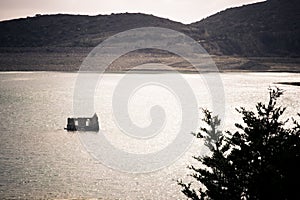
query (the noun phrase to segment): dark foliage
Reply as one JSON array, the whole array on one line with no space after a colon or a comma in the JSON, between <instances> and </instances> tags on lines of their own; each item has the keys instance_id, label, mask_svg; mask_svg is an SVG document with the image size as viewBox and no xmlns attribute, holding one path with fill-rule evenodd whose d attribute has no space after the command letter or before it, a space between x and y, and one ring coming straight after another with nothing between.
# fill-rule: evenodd
<instances>
[{"instance_id":1,"label":"dark foliage","mask_svg":"<svg viewBox=\"0 0 300 200\"><path fill-rule=\"evenodd\" d=\"M183 24L166 19L139 13L125 13L121 14L101 15L94 16L60 14L54 15L36 15L35 17L31 17L0 22L0 47L93 47L109 37L126 30L143 27L162 27L177 30L182 32L187 28Z\"/></svg>"},{"instance_id":2,"label":"dark foliage","mask_svg":"<svg viewBox=\"0 0 300 200\"><path fill-rule=\"evenodd\" d=\"M200 21L187 25L166 19L139 13L129 13L106 15L91 16L59 14L57 15L38 15L31 17L0 22L0 47L93 47L109 37L126 30L143 27L161 27L168 28L179 31L188 35L197 41L211 54L223 55L256 56L269 56L273 57L280 56L299 57L300 53L300 5L297 0L267 0L269 1L256 3L235 8L230 8L206 18Z\"/></svg>"},{"instance_id":3,"label":"dark foliage","mask_svg":"<svg viewBox=\"0 0 300 200\"><path fill-rule=\"evenodd\" d=\"M191 24L190 26L198 31L192 32L192 37L198 39L196 40L204 41L202 45L211 53L215 52L216 53L229 55L258 56L273 56L277 55L294 56L298 57L300 52L300 13L300 5L298 0L269 0L266 1L235 8L230 8L224 11L218 13L198 22Z\"/></svg>"},{"instance_id":4,"label":"dark foliage","mask_svg":"<svg viewBox=\"0 0 300 200\"><path fill-rule=\"evenodd\" d=\"M182 192L190 199L240 199L292 199L299 195L297 186L300 179L299 167L300 159L300 125L295 119L291 118L293 125L287 129L286 122L289 120L282 121L281 117L285 110L285 108L276 105L276 101L282 95L283 91L277 88L275 89L270 89L270 98L267 104L258 103L256 106L256 113L249 111L244 108L236 109L243 117L244 125L238 124L235 125L238 129L235 133L227 132L223 134L216 129L220 123L219 117L213 117L209 111L204 110L205 117L204 121L211 129L202 128L199 134L195 134L197 138L204 139L212 154L208 156L193 157L206 167L200 167L192 166L188 167L194 172L190 175L203 185L202 188L195 190L191 183L186 184L181 181L178 182L182 187Z\"/></svg>"}]
</instances>

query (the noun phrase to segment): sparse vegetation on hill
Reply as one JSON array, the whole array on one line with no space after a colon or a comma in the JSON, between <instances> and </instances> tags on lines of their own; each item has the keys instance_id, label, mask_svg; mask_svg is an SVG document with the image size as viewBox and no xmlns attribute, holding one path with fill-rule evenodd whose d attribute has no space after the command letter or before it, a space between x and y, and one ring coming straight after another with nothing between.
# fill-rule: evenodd
<instances>
[{"instance_id":1,"label":"sparse vegetation on hill","mask_svg":"<svg viewBox=\"0 0 300 200\"><path fill-rule=\"evenodd\" d=\"M23 19L19 19L1 22L0 23L0 47L45 47L49 46L56 47L92 47L97 45L105 39L120 32L135 28L144 27L163 27L181 31L188 29L183 24L166 19L140 13L132 14L127 13L123 14L102 15L94 16L72 15L61 14L55 15L40 15Z\"/></svg>"},{"instance_id":2,"label":"sparse vegetation on hill","mask_svg":"<svg viewBox=\"0 0 300 200\"><path fill-rule=\"evenodd\" d=\"M141 27L161 27L168 28L182 32L192 37L202 45L215 60L220 70L229 71L241 70L254 71L299 71L300 39L300 14L299 3L295 0L269 0L264 2L228 9L198 22L188 25L149 15L138 13L131 13L91 16L58 14L54 15L38 15L31 17L0 22L0 70L54 70L71 71L78 70L82 61L91 49L107 38L119 32ZM162 56L165 64L170 64L179 68L186 68L186 63L172 60L173 56L162 55L157 51L158 56ZM147 63L149 56L142 52L137 63Z\"/></svg>"},{"instance_id":3,"label":"sparse vegetation on hill","mask_svg":"<svg viewBox=\"0 0 300 200\"><path fill-rule=\"evenodd\" d=\"M191 36L200 41L211 53L231 55L256 56L294 56L299 57L300 53L300 3L296 0L268 0L268 1L225 10L196 23L191 24L189 28L193 29Z\"/></svg>"}]
</instances>

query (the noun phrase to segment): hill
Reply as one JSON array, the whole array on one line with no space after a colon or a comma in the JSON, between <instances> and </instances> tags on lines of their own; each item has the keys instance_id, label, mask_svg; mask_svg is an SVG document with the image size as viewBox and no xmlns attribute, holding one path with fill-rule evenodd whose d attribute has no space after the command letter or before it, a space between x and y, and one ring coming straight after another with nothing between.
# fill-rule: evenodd
<instances>
[{"instance_id":1,"label":"hill","mask_svg":"<svg viewBox=\"0 0 300 200\"><path fill-rule=\"evenodd\" d=\"M189 26L192 30L192 36L196 39L210 52L214 54L229 55L254 56L300 56L300 3L296 0L269 0L267 1L225 10L198 22L194 23Z\"/></svg>"},{"instance_id":2,"label":"hill","mask_svg":"<svg viewBox=\"0 0 300 200\"><path fill-rule=\"evenodd\" d=\"M30 17L23 19L18 19L0 22L0 47L43 47L47 46L72 47L88 46L92 47L95 46L108 37L125 30L136 28L153 26L169 28L180 31L185 31L186 28L183 24L166 19L144 14L136 13L132 14L127 13L123 14L102 15L94 16L72 15L61 14L55 15L37 15L34 17Z\"/></svg>"},{"instance_id":3,"label":"hill","mask_svg":"<svg viewBox=\"0 0 300 200\"><path fill-rule=\"evenodd\" d=\"M73 71L78 70L81 63L91 49L107 38L119 32L135 28L152 26L168 28L182 32L190 36L199 42L212 56L220 70L229 71L241 70L252 71L300 71L300 12L298 0L267 0L269 1L227 9L200 21L187 25L151 15L136 13L129 13L91 16L58 14L54 15L38 15L31 17L0 22L0 70L46 70ZM161 62L178 68L184 71L189 71L188 64L178 57L158 51L142 52L134 52L124 57L122 61L117 63L122 66L115 65L114 69L118 71L127 70L132 66L152 62Z\"/></svg>"},{"instance_id":4,"label":"hill","mask_svg":"<svg viewBox=\"0 0 300 200\"><path fill-rule=\"evenodd\" d=\"M91 47L95 46L108 37L120 32L133 28L155 26L173 29L187 34L197 40L206 48L209 53L219 55L261 56L300 56L300 4L295 0L268 0L268 1L225 10L193 24L186 25L166 19L139 13L130 13L106 15L90 16L57 14L59 15L38 15L31 17L0 22L0 47L87 47Z\"/></svg>"}]
</instances>

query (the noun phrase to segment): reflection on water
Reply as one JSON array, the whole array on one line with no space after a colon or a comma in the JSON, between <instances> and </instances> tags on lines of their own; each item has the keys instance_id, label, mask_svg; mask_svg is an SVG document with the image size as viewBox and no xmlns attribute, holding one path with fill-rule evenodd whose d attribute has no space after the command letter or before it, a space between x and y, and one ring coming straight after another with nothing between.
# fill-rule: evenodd
<instances>
[{"instance_id":1,"label":"reflection on water","mask_svg":"<svg viewBox=\"0 0 300 200\"><path fill-rule=\"evenodd\" d=\"M190 149L178 160L174 164L156 172L141 174L129 174L110 169L91 157L82 146L76 133L66 132L62 129L66 124L66 118L72 115L72 102L74 85L76 78L76 73L35 72L37 73L0 73L0 197L9 199L14 198L82 198L125 199L185 199L175 181L180 178L185 178L189 170L185 167L192 161L191 156L197 154L201 148L194 142ZM300 81L300 75L287 73L225 73L221 75L223 81L226 97L226 116L225 123L226 129L232 129L233 122L240 121L238 113L234 111L234 107L243 106L254 109L254 103L258 101L267 101L267 88L275 82L285 82ZM115 131L111 124L113 123L111 111L106 104L99 100L102 104L96 106L96 110L100 117L102 127L111 134L107 136L114 144L126 150L137 151L136 149L130 149L130 143L122 143L122 137L116 137ZM279 85L285 90L285 94L281 100L287 107L286 116L296 115L300 104L298 100L300 87L285 85ZM198 75L186 74L184 76L194 90L200 107L210 107L209 93L203 84L199 84ZM105 88L98 88L99 93L97 98L101 99L110 94L114 84L123 75L117 74L108 74L103 78ZM146 115L137 111L131 104L128 108L132 114L132 119L138 121ZM157 143L158 147L163 147L167 141L169 137L161 137ZM168 116L176 122L178 116L171 113ZM141 91L140 96L147 94ZM148 124L146 120L140 123ZM149 146L153 145L153 140Z\"/></svg>"}]
</instances>

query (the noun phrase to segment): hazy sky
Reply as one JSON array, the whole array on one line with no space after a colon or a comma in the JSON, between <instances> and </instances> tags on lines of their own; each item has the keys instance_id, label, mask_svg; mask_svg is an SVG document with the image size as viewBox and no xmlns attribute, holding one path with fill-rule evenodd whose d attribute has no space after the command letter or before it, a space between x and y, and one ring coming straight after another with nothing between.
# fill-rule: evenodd
<instances>
[{"instance_id":1,"label":"hazy sky","mask_svg":"<svg viewBox=\"0 0 300 200\"><path fill-rule=\"evenodd\" d=\"M38 13L41 14L54 14L59 13L82 14L94 15L129 12L138 12L155 15L184 23L189 23L198 21L212 14L230 7L233 7L256 2L264 0L84 0L86 1L80 0L0 0L0 20L32 16Z\"/></svg>"}]
</instances>

